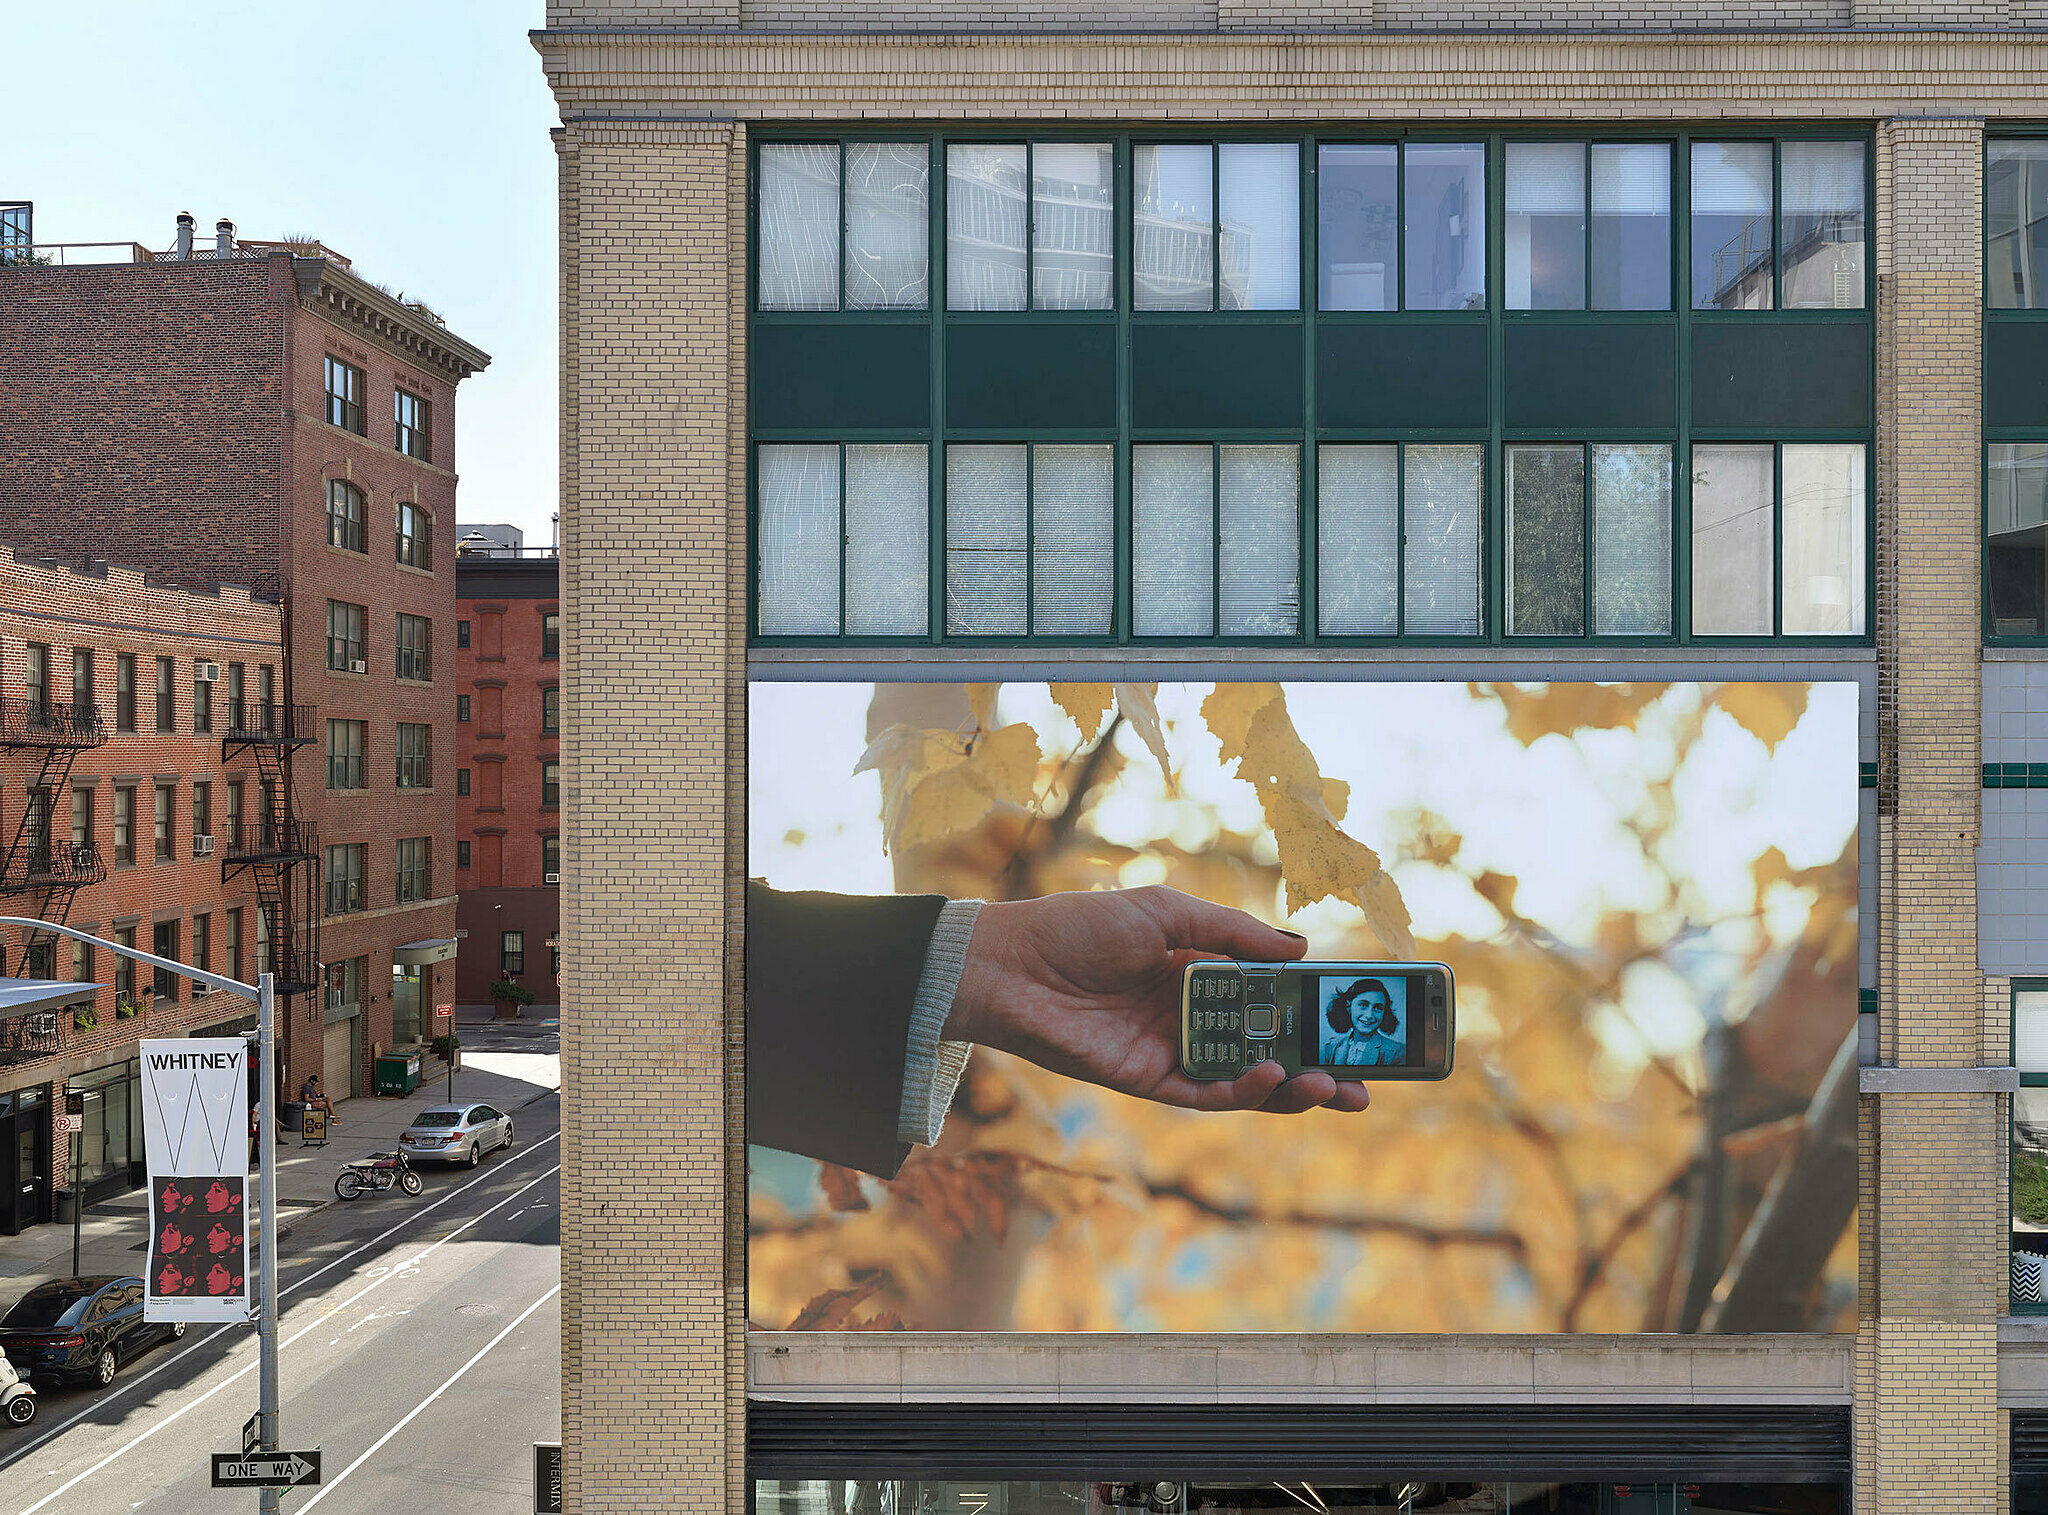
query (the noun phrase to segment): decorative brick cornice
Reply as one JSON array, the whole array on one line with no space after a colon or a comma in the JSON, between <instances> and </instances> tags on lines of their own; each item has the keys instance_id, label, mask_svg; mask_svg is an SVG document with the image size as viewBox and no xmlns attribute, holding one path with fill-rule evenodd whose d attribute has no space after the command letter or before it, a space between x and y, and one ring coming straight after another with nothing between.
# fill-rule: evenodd
<instances>
[{"instance_id":1,"label":"decorative brick cornice","mask_svg":"<svg viewBox=\"0 0 2048 1515\"><path fill-rule=\"evenodd\" d=\"M300 299L318 310L323 317L339 325L352 326L392 352L422 366L431 368L458 382L488 365L491 355L457 337L389 295L321 257L294 257L292 262Z\"/></svg>"}]
</instances>

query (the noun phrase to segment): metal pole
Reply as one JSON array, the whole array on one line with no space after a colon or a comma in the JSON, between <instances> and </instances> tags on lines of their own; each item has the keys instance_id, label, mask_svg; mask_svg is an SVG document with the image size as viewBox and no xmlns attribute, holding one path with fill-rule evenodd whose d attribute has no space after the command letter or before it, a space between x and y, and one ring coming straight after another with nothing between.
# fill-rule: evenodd
<instances>
[{"instance_id":1,"label":"metal pole","mask_svg":"<svg viewBox=\"0 0 2048 1515\"><path fill-rule=\"evenodd\" d=\"M277 1254L275 1004L273 975L266 971L259 976L259 1016L258 1041L262 1080L259 1089L259 1365L259 1446L264 1453L276 1452L280 1444L278 1420L279 1400ZM261 1490L259 1507L263 1515L273 1515L280 1510L281 1491L275 1486Z\"/></svg>"},{"instance_id":2,"label":"metal pole","mask_svg":"<svg viewBox=\"0 0 2048 1515\"><path fill-rule=\"evenodd\" d=\"M72 1245L72 1264L71 1277L76 1278L81 1276L81 1245L83 1198L82 1177L83 1137L81 1128L72 1134L71 1142L74 1160L73 1167L72 1206L74 1213L74 1223Z\"/></svg>"}]
</instances>

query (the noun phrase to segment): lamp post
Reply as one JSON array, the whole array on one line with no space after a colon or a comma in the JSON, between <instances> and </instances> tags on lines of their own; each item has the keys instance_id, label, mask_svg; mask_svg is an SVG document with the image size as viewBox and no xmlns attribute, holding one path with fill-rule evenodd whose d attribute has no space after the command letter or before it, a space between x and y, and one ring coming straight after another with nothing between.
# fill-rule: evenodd
<instances>
[{"instance_id":1,"label":"lamp post","mask_svg":"<svg viewBox=\"0 0 2048 1515\"><path fill-rule=\"evenodd\" d=\"M278 1423L279 1387L277 1334L276 1165L275 1136L275 1000L273 975L265 971L254 985L147 953L70 927L33 918L0 916L0 926L55 933L258 1003L258 1054L262 1076L259 1088L259 1228L258 1324L259 1338L259 1441L262 1452L275 1452L279 1446ZM260 1493L259 1511L272 1515L280 1509L280 1489L266 1486ZM81 1195L74 1189L74 1215L81 1211Z\"/></svg>"}]
</instances>

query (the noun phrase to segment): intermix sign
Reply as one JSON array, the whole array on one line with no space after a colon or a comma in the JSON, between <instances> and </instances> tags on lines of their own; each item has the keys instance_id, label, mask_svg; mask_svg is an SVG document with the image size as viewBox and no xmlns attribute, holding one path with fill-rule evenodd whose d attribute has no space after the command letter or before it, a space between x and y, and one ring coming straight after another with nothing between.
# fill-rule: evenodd
<instances>
[{"instance_id":1,"label":"intermix sign","mask_svg":"<svg viewBox=\"0 0 2048 1515\"><path fill-rule=\"evenodd\" d=\"M143 1118L150 1189L150 1229L144 1318L154 1321L218 1323L247 1320L250 1309L248 1185L250 1042L237 1038L145 1039L141 1044Z\"/></svg>"}]
</instances>

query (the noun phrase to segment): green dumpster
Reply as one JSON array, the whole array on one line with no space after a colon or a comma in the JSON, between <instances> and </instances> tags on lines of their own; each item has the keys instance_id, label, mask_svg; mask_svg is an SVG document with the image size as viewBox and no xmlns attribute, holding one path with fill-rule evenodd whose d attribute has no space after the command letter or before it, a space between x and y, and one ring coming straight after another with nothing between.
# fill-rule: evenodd
<instances>
[{"instance_id":1,"label":"green dumpster","mask_svg":"<svg viewBox=\"0 0 2048 1515\"><path fill-rule=\"evenodd\" d=\"M414 1092L420 1084L421 1064L419 1054L413 1053L383 1053L374 1060L374 1088L377 1095L403 1096Z\"/></svg>"}]
</instances>

